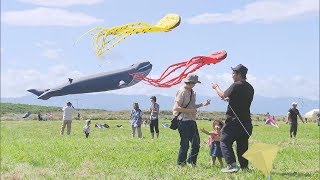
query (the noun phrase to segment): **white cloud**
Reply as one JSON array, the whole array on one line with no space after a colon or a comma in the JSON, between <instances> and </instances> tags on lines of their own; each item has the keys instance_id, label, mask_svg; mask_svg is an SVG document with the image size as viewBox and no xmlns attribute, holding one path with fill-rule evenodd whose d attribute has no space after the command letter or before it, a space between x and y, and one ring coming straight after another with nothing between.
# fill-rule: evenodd
<instances>
[{"instance_id":1,"label":"white cloud","mask_svg":"<svg viewBox=\"0 0 320 180\"><path fill-rule=\"evenodd\" d=\"M243 23L254 22L269 23L284 20L291 18L295 18L301 16L313 14L319 16L319 0L264 0L262 1L257 1L247 5L241 9L236 9L228 13L206 13L195 16L187 19L187 22L191 24L208 24L228 22L237 23Z\"/></svg>"},{"instance_id":2,"label":"white cloud","mask_svg":"<svg viewBox=\"0 0 320 180\"><path fill-rule=\"evenodd\" d=\"M60 85L66 82L69 77L75 77L79 78L84 76L85 74L78 71L71 70L67 67L63 65L50 67L46 72L41 72L37 70L28 69L24 69L1 71L1 97L17 97L30 94L25 90L35 88L41 89L50 88ZM313 79L308 79L302 76L286 77L275 75L259 78L249 74L247 74L248 80L253 86L255 90L255 95L258 95L268 97L300 97L315 100L319 100L319 80ZM196 86L195 89L199 96L217 96L211 87L211 83L214 82L218 83L221 89L224 90L230 86L233 81L230 73L212 75L204 73L198 73L201 83ZM170 88L157 88L142 82L141 82L131 87L107 92L110 93L133 95L141 94L144 95L149 95L159 94L169 96L174 96L176 92L180 87L182 83Z\"/></svg>"},{"instance_id":3,"label":"white cloud","mask_svg":"<svg viewBox=\"0 0 320 180\"><path fill-rule=\"evenodd\" d=\"M44 40L44 41L34 43L36 44L34 45L41 48L49 46L56 45L56 42L48 40Z\"/></svg>"},{"instance_id":4,"label":"white cloud","mask_svg":"<svg viewBox=\"0 0 320 180\"><path fill-rule=\"evenodd\" d=\"M67 67L63 65L57 65L45 70L47 72L41 72L37 70L31 69L10 69L1 71L1 97L15 97L24 96L30 93L25 90L34 88L38 89L42 89L54 87L67 82L69 77L80 77L85 75L79 71L71 70Z\"/></svg>"},{"instance_id":5,"label":"white cloud","mask_svg":"<svg viewBox=\"0 0 320 180\"><path fill-rule=\"evenodd\" d=\"M252 80L251 81L254 86L256 90L256 94L269 97L301 97L309 99L318 100L319 98L319 79L309 79L305 77L297 75L298 76L288 77L283 77L279 75L275 75L267 77L261 79L256 78Z\"/></svg>"},{"instance_id":6,"label":"white cloud","mask_svg":"<svg viewBox=\"0 0 320 180\"><path fill-rule=\"evenodd\" d=\"M64 49L53 47L57 45L57 43L53 41L47 40L42 40L44 41L37 42L36 41L35 46L41 48L42 51L41 56L43 56L49 59L57 59L63 56L63 50Z\"/></svg>"},{"instance_id":7,"label":"white cloud","mask_svg":"<svg viewBox=\"0 0 320 180\"><path fill-rule=\"evenodd\" d=\"M103 2L103 0L17 0L24 3L28 3L36 5L46 6L59 7L65 7L75 5L90 5L97 4Z\"/></svg>"},{"instance_id":8,"label":"white cloud","mask_svg":"<svg viewBox=\"0 0 320 180\"><path fill-rule=\"evenodd\" d=\"M17 11L9 11L1 13L1 22L12 25L23 26L84 26L96 23L103 22L103 20L88 15L83 13L77 12L73 12L61 9L53 8L48 8L40 7L33 9L29 10Z\"/></svg>"},{"instance_id":9,"label":"white cloud","mask_svg":"<svg viewBox=\"0 0 320 180\"><path fill-rule=\"evenodd\" d=\"M314 100L319 100L319 80L311 80L302 76L287 77L279 76L275 75L266 77L258 78L250 74L247 75L248 80L253 86L255 90L255 95L258 95L268 97L301 97ZM197 85L195 89L198 94L202 96L217 96L211 87L211 83L213 82L217 83L222 90L226 90L233 82L231 73L227 73L212 75L205 73L198 73L200 80L203 83ZM136 95L137 94L150 95L159 94L169 96L174 96L176 92L182 84L177 85L170 88L157 88L146 84L142 82L135 85L131 87L115 91L111 93Z\"/></svg>"},{"instance_id":10,"label":"white cloud","mask_svg":"<svg viewBox=\"0 0 320 180\"><path fill-rule=\"evenodd\" d=\"M41 54L44 56L48 58L49 59L57 59L61 57L62 55L63 50L61 49L45 49L43 53Z\"/></svg>"}]
</instances>

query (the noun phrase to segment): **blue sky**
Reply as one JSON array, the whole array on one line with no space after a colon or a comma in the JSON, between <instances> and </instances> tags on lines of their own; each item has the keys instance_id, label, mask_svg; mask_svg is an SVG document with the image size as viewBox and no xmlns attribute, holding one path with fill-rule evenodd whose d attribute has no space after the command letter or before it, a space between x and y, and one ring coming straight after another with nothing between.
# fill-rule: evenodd
<instances>
[{"instance_id":1,"label":"blue sky","mask_svg":"<svg viewBox=\"0 0 320 180\"><path fill-rule=\"evenodd\" d=\"M315 100L319 100L319 0L247 0L241 1L195 0L176 0L172 1L154 0L119 0L115 1L107 0L12 0L10 1L1 1L1 97L17 97L30 94L25 89L34 88L49 88L65 83L68 77L76 78L97 73L126 67L134 63L144 60L150 61L154 66L150 77L157 77L164 71L166 67L177 62L186 61L195 56L206 55L219 50L225 50L229 53L227 59L218 64L204 67L197 71L202 84L195 86L199 95L217 96L211 88L211 82L217 82L223 90L232 83L230 67L241 63L248 67L248 81L254 86L256 95L271 97L296 97ZM76 40L84 33L95 26L111 27L134 22L144 22L155 25L165 14L174 13L180 15L182 20L180 26L167 33L154 33L133 35L122 42L101 58L96 57L91 46L91 35L86 36L75 45ZM158 94L174 96L180 85L164 89L140 83L132 87L106 93L131 94L142 94L147 95Z\"/></svg>"}]
</instances>

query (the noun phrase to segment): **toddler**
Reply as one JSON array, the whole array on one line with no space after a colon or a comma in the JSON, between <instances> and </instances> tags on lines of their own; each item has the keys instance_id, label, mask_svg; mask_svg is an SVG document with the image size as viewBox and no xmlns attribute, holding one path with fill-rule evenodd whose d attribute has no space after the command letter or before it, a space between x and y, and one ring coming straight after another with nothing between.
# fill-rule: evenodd
<instances>
[{"instance_id":1,"label":"toddler","mask_svg":"<svg viewBox=\"0 0 320 180\"><path fill-rule=\"evenodd\" d=\"M211 165L214 165L217 157L221 167L223 167L222 157L223 159L223 157L220 145L221 131L221 130L223 126L223 122L219 120L215 120L213 123L212 128L213 126L213 131L211 132L206 131L203 127L201 130L202 132L208 135L209 135L208 142L208 143L210 147L210 154L208 155L212 156Z\"/></svg>"},{"instance_id":2,"label":"toddler","mask_svg":"<svg viewBox=\"0 0 320 180\"><path fill-rule=\"evenodd\" d=\"M89 137L90 129L91 120L89 118L87 121L86 119L86 124L83 129L84 134L85 133L87 139Z\"/></svg>"}]
</instances>

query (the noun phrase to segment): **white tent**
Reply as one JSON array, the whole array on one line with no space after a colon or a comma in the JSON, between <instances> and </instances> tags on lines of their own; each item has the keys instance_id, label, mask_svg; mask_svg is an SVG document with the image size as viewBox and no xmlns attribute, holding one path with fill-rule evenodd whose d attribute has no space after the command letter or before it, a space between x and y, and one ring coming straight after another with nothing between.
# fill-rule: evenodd
<instances>
[{"instance_id":1,"label":"white tent","mask_svg":"<svg viewBox=\"0 0 320 180\"><path fill-rule=\"evenodd\" d=\"M317 118L317 114L319 113L319 109L314 109L308 112L303 116L306 118Z\"/></svg>"}]
</instances>

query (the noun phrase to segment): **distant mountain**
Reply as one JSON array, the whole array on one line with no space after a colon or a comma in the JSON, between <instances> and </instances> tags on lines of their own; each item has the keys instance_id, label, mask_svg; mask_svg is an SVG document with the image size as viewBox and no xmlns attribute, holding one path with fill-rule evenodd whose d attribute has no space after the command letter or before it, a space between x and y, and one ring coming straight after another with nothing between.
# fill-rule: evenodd
<instances>
[{"instance_id":1,"label":"distant mountain","mask_svg":"<svg viewBox=\"0 0 320 180\"><path fill-rule=\"evenodd\" d=\"M132 109L132 102L138 102L141 109L147 109L150 105L150 101L149 96L141 95L124 95L104 93L100 93L96 94L89 94L71 95L59 97L54 97L47 100L39 100L36 96L32 95L14 98L1 98L1 102L7 102L16 103L37 105L52 106L64 106L68 101L72 102L75 108L88 109L102 109L114 111ZM286 98L272 98L259 96L255 96L251 108L252 113L257 114L264 114L268 112L273 115L285 115L290 107L292 102L297 100L298 104L298 108L302 115L308 111L312 109L319 108L319 100L312 100L302 99L299 103L299 98L290 97ZM211 105L202 108L199 110L212 111L226 111L227 103L223 101L216 97L201 96L197 96L198 104L208 99L211 99ZM157 102L159 103L162 110L171 110L173 105L174 98L167 96L157 95Z\"/></svg>"}]
</instances>

